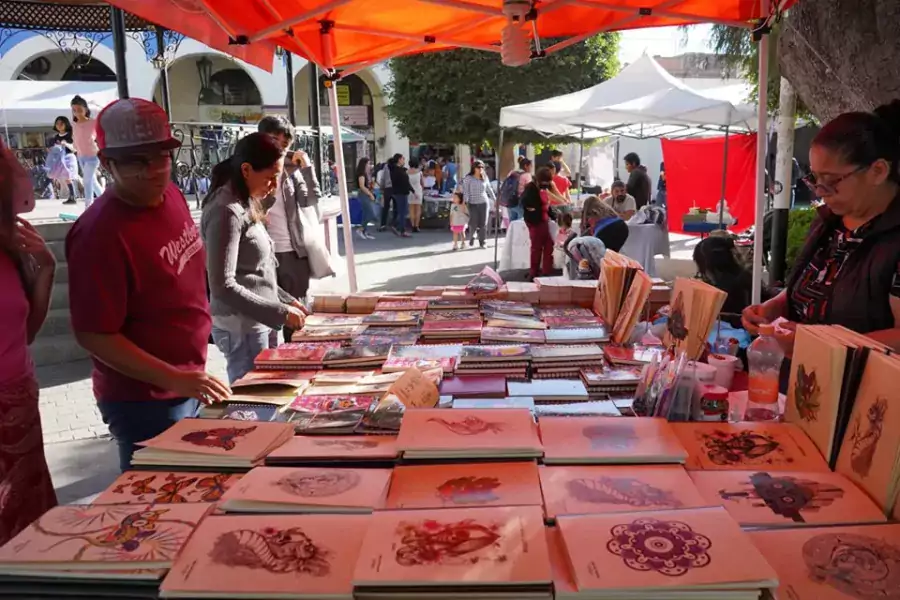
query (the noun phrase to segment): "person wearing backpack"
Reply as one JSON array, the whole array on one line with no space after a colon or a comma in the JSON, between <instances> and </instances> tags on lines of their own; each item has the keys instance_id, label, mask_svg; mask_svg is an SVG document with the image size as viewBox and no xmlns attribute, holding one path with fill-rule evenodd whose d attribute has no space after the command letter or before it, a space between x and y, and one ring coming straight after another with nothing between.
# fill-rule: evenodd
<instances>
[{"instance_id":1,"label":"person wearing backpack","mask_svg":"<svg viewBox=\"0 0 900 600\"><path fill-rule=\"evenodd\" d=\"M521 196L520 204L523 210L523 218L528 228L531 248L529 278L533 280L540 275L551 275L553 268L553 253L554 241L550 235L549 222L551 218L555 218L554 212L551 206L551 199L559 202L563 200L552 188L553 175L548 167L539 169L533 181L527 184Z\"/></svg>"},{"instance_id":2,"label":"person wearing backpack","mask_svg":"<svg viewBox=\"0 0 900 600\"><path fill-rule=\"evenodd\" d=\"M504 181L499 193L499 199L501 206L505 206L508 211L510 223L523 218L523 211L520 200L525 188L533 179L531 171L532 163L528 158L520 157L518 160L519 168L510 172Z\"/></svg>"}]
</instances>

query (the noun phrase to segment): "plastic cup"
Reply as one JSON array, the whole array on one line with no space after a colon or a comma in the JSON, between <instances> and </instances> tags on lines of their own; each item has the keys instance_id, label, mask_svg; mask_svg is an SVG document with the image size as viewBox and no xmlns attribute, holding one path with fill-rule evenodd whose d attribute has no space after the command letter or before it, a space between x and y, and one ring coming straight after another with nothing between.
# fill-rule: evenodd
<instances>
[{"instance_id":1,"label":"plastic cup","mask_svg":"<svg viewBox=\"0 0 900 600\"><path fill-rule=\"evenodd\" d=\"M730 390L732 385L735 371L738 367L739 361L736 356L725 354L710 354L708 358L708 364L716 369L716 373L714 378L715 384Z\"/></svg>"}]
</instances>

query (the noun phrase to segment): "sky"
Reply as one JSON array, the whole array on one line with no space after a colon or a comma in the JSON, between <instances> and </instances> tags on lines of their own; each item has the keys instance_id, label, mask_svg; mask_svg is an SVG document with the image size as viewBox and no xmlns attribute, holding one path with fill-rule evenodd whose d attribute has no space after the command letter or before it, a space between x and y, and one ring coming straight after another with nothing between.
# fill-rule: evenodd
<instances>
[{"instance_id":1,"label":"sky","mask_svg":"<svg viewBox=\"0 0 900 600\"><path fill-rule=\"evenodd\" d=\"M621 65L632 62L641 56L645 51L652 56L672 56L688 52L709 52L708 42L711 29L711 25L694 25L686 32L677 27L648 28L631 30L622 32L619 55Z\"/></svg>"}]
</instances>

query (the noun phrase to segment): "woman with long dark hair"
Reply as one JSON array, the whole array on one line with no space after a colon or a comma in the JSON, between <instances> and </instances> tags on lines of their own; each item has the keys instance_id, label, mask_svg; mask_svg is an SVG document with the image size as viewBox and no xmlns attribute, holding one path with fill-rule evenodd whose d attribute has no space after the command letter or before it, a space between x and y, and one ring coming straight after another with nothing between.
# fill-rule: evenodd
<instances>
[{"instance_id":1,"label":"woman with long dark hair","mask_svg":"<svg viewBox=\"0 0 900 600\"><path fill-rule=\"evenodd\" d=\"M551 200L559 201L563 199L552 190L553 176L551 170L543 166L536 174L533 179L526 184L521 195L520 205L523 211L523 218L528 228L531 247L530 254L530 265L529 278L533 279L541 275L550 275L553 270L553 251L554 241L550 235L549 222L551 218Z\"/></svg>"},{"instance_id":2,"label":"woman with long dark hair","mask_svg":"<svg viewBox=\"0 0 900 600\"><path fill-rule=\"evenodd\" d=\"M375 239L375 236L368 233L367 228L370 223L375 221L376 217L374 208L375 204L375 196L373 190L374 184L373 184L369 157L364 157L359 160L355 173L355 179L356 187L355 194L362 208L362 214L360 226L357 230L357 235L362 239Z\"/></svg>"},{"instance_id":3,"label":"woman with long dark hair","mask_svg":"<svg viewBox=\"0 0 900 600\"><path fill-rule=\"evenodd\" d=\"M233 156L213 168L211 188L203 203L201 233L207 252L207 267L210 289L210 310L213 322L212 332L213 340L226 357L229 381L233 382L252 370L254 360L261 350L275 346L277 331L285 325L295 331L303 326L304 316L301 303L278 287L274 247L264 225L265 211L263 201L273 193L283 169L283 150L268 134L256 132L244 137L236 144Z\"/></svg>"},{"instance_id":4,"label":"woman with long dark hair","mask_svg":"<svg viewBox=\"0 0 900 600\"><path fill-rule=\"evenodd\" d=\"M734 241L729 237L719 236L711 236L698 243L693 252L693 259L697 267L697 275L703 281L720 289L728 294L721 312L730 314L724 319L734 326L740 327L740 318L729 315L738 315L751 304L752 292L752 274L740 264L736 257Z\"/></svg>"},{"instance_id":5,"label":"woman with long dark hair","mask_svg":"<svg viewBox=\"0 0 900 600\"><path fill-rule=\"evenodd\" d=\"M34 209L35 201L30 178L13 154L0 142L0 416L0 544L4 544L46 511L56 505L56 497L44 454L39 406L39 389L28 347L33 342L47 315L52 291L56 263L53 255L37 231L18 215Z\"/></svg>"},{"instance_id":6,"label":"woman with long dark hair","mask_svg":"<svg viewBox=\"0 0 900 600\"><path fill-rule=\"evenodd\" d=\"M74 121L72 135L78 162L82 170L85 200L85 209L92 204L95 194L99 197L105 190L97 175L100 164L96 142L96 121L91 118L91 112L85 99L77 95L70 102Z\"/></svg>"}]
</instances>

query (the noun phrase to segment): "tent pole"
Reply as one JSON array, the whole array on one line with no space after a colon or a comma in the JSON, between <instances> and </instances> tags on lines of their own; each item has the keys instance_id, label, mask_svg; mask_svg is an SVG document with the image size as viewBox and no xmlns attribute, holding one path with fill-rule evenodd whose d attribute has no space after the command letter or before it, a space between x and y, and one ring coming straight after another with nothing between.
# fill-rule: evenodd
<instances>
[{"instance_id":1,"label":"tent pole","mask_svg":"<svg viewBox=\"0 0 900 600\"><path fill-rule=\"evenodd\" d=\"M294 85L293 57L290 51L283 49L284 53L284 62L287 86L287 93L286 97L287 105L287 113L288 119L292 126L296 126L295 102Z\"/></svg>"},{"instance_id":2,"label":"tent pole","mask_svg":"<svg viewBox=\"0 0 900 600\"><path fill-rule=\"evenodd\" d=\"M614 158L615 156L614 173L614 181L619 181L619 166L620 144L620 139L621 138L617 137L615 147L615 151Z\"/></svg>"},{"instance_id":3,"label":"tent pole","mask_svg":"<svg viewBox=\"0 0 900 600\"><path fill-rule=\"evenodd\" d=\"M494 271L499 268L498 256L499 238L500 224L501 226L500 215L501 213L499 199L500 192L505 177L502 176L501 165L504 140L504 131L501 126L499 137L499 147L496 156L496 173L499 184L498 189L494 203L495 220L494 227L495 242L494 255Z\"/></svg>"},{"instance_id":4,"label":"tent pole","mask_svg":"<svg viewBox=\"0 0 900 600\"><path fill-rule=\"evenodd\" d=\"M582 177L583 156L584 144L584 138L585 128L582 126L580 134L579 162L576 171L576 178L575 185L578 190L579 196L582 192L582 183L581 185Z\"/></svg>"},{"instance_id":5,"label":"tent pole","mask_svg":"<svg viewBox=\"0 0 900 600\"><path fill-rule=\"evenodd\" d=\"M752 302L756 304L761 303L763 252L763 226L766 204L765 176L767 136L767 112L769 45L770 41L768 35L763 34L759 43L759 54L757 146L756 166L757 170L756 193L756 211L753 256ZM770 0L761 0L761 14L764 18L769 15L770 7Z\"/></svg>"},{"instance_id":6,"label":"tent pole","mask_svg":"<svg viewBox=\"0 0 900 600\"><path fill-rule=\"evenodd\" d=\"M728 165L727 162L728 158L730 126L726 126L724 139L723 160L723 166L720 201L719 214L719 228L723 230L725 200L726 196L727 172Z\"/></svg>"},{"instance_id":7,"label":"tent pole","mask_svg":"<svg viewBox=\"0 0 900 600\"><path fill-rule=\"evenodd\" d=\"M350 221L348 191L346 176L342 143L342 133L340 123L336 86L332 80L328 88L334 152L337 171L343 233L350 293L357 293L357 283L353 242L352 235L352 226Z\"/></svg>"}]
</instances>

